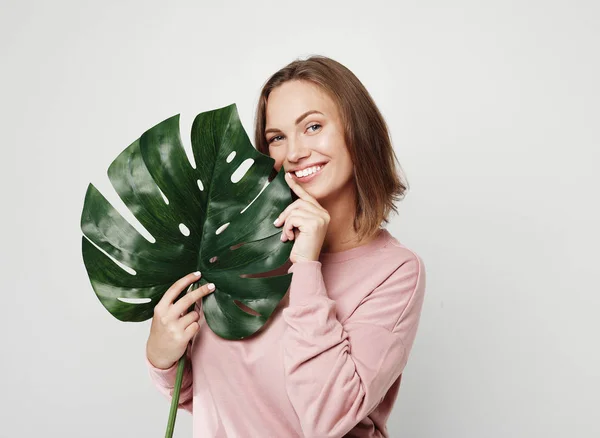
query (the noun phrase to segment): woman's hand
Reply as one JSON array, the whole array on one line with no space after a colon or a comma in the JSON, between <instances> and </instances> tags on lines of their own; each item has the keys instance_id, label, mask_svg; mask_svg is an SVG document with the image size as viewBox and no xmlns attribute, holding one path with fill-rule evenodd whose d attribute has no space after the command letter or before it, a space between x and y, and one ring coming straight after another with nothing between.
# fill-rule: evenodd
<instances>
[{"instance_id":1,"label":"woman's hand","mask_svg":"<svg viewBox=\"0 0 600 438\"><path fill-rule=\"evenodd\" d=\"M287 207L279 216L273 225L278 226L283 225L281 241L285 242L287 240L295 240L290 256L290 260L293 264L299 261L317 261L319 257L326 234L330 219L328 212L292 178L288 171L286 174L286 181L299 198Z\"/></svg>"},{"instance_id":2,"label":"woman's hand","mask_svg":"<svg viewBox=\"0 0 600 438\"><path fill-rule=\"evenodd\" d=\"M175 282L165 293L155 307L150 333L147 343L146 352L148 360L156 367L162 369L168 369L181 358L185 352L189 342L199 329L199 313L195 310L188 313L188 308L195 304L199 299L214 291L214 285L210 284L202 286L195 290L186 292L185 296L173 303L182 291L200 278L200 272L189 274Z\"/></svg>"}]
</instances>

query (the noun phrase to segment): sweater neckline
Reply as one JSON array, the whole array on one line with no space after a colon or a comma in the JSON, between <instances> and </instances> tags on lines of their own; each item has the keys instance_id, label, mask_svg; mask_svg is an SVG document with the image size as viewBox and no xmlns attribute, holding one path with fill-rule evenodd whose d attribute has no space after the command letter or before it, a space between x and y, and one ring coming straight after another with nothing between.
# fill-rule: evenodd
<instances>
[{"instance_id":1,"label":"sweater neckline","mask_svg":"<svg viewBox=\"0 0 600 438\"><path fill-rule=\"evenodd\" d=\"M346 250L337 252L320 252L319 261L326 263L332 263L345 261L359 257L378 249L384 246L392 237L390 233L385 228L381 228L377 236L369 242L360 246Z\"/></svg>"}]
</instances>

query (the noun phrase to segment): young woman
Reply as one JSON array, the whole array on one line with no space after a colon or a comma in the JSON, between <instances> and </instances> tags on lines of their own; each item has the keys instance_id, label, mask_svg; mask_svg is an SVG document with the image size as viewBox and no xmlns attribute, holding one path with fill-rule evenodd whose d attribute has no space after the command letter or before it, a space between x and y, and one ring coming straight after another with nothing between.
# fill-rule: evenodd
<instances>
[{"instance_id":1,"label":"young woman","mask_svg":"<svg viewBox=\"0 0 600 438\"><path fill-rule=\"evenodd\" d=\"M387 230L381 227L406 189L397 175L394 153L385 121L365 88L350 70L330 58L316 55L306 60L296 60L273 75L263 87L256 114L255 147L275 160L274 172L287 171L286 180L297 199L283 211L274 225L282 230L282 240L294 240L289 262L270 275L294 272L289 291L262 330L242 342L221 339L205 326L200 299L211 292L207 284L173 304L173 300L199 276L191 273L173 285L156 307L147 347L147 363L153 383L170 399L173 391L178 359L187 353L192 365L186 368L180 396L180 406L193 413L194 437L389 437L386 426L416 334L425 292L425 272L422 259L392 236ZM185 314L186 309L196 301L196 311Z\"/></svg>"}]
</instances>

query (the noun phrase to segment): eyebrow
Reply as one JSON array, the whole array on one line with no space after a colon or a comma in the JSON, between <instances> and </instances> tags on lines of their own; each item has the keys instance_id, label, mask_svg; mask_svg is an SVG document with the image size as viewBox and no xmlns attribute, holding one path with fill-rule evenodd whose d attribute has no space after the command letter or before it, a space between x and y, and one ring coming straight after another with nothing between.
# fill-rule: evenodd
<instances>
[{"instance_id":1,"label":"eyebrow","mask_svg":"<svg viewBox=\"0 0 600 438\"><path fill-rule=\"evenodd\" d=\"M309 110L301 115L296 119L295 124L297 125L305 118L309 115L315 113L319 114L324 115L322 112L315 110ZM266 134L270 132L279 132L279 130L277 129L272 128L265 130L265 134Z\"/></svg>"}]
</instances>

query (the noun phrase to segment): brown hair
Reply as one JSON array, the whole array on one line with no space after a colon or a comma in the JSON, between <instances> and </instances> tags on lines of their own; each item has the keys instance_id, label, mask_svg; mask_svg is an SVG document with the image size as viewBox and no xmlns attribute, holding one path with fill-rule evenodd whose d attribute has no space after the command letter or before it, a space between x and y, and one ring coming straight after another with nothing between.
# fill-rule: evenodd
<instances>
[{"instance_id":1,"label":"brown hair","mask_svg":"<svg viewBox=\"0 0 600 438\"><path fill-rule=\"evenodd\" d=\"M350 70L337 61L324 56L315 55L305 60L296 59L272 75L263 86L257 106L255 124L255 144L257 151L269 156L269 148L265 136L267 100L271 91L285 82L293 80L305 80L317 85L332 98L337 105L343 124L345 141L354 166L354 175L357 192L355 214L353 226L360 240L377 232L382 221L387 223L389 214L392 210L397 213L395 202L403 199L408 186L404 184L397 172L395 164L400 165L394 151L386 122L366 88Z\"/></svg>"}]
</instances>

